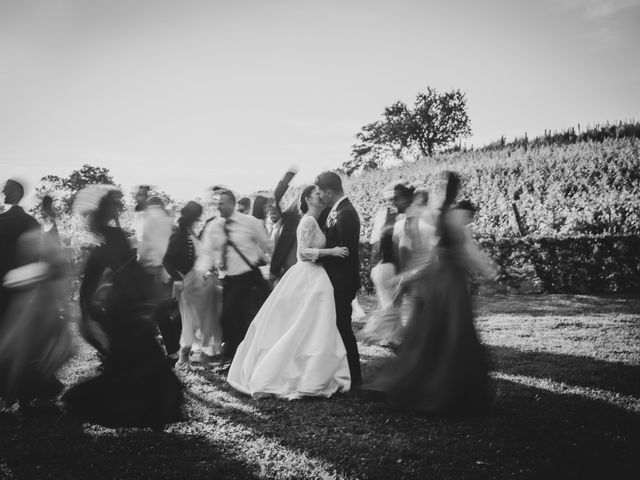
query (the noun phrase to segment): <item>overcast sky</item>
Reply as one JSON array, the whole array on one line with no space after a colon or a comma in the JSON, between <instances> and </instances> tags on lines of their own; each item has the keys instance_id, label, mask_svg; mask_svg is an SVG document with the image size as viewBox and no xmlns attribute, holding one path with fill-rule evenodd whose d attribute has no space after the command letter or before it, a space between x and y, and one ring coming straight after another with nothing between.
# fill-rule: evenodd
<instances>
[{"instance_id":1,"label":"overcast sky","mask_svg":"<svg viewBox=\"0 0 640 480\"><path fill-rule=\"evenodd\" d=\"M182 200L199 196L207 185L222 183L244 193L272 186L291 163L301 166L298 183L310 181L320 170L335 168L348 159L355 135L362 125L378 119L384 107L400 99L411 104L418 92L430 86L442 91L456 89L466 92L473 133L467 143L479 146L505 135L509 138L528 132L530 136L575 125L640 117L640 0L515 0L317 1L74 0L0 0L0 182L10 176L20 176L33 186L45 174L67 175L85 163L108 167L116 180L126 187L140 183L153 183Z\"/></svg>"}]
</instances>

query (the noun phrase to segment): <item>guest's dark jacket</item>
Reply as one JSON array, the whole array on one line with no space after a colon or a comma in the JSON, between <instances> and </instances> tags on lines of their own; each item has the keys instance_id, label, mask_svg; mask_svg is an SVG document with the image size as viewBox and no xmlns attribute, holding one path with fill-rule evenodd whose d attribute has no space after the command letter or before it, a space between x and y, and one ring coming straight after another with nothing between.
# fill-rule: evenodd
<instances>
[{"instance_id":1,"label":"guest's dark jacket","mask_svg":"<svg viewBox=\"0 0 640 480\"><path fill-rule=\"evenodd\" d=\"M277 241L274 247L270 265L270 273L279 278L292 266L290 259L292 256L291 252L297 250L297 243L296 232L300 219L300 214L296 201L284 211L281 210L280 203L289 185L290 180L294 176L289 174L284 177L278 184L274 192L275 206L280 214L282 227Z\"/></svg>"},{"instance_id":2,"label":"guest's dark jacket","mask_svg":"<svg viewBox=\"0 0 640 480\"><path fill-rule=\"evenodd\" d=\"M176 229L169 239L168 247L163 259L163 265L166 270L174 281L180 281L193 268L196 258L195 247L190 237L189 233L181 229Z\"/></svg>"},{"instance_id":3,"label":"guest's dark jacket","mask_svg":"<svg viewBox=\"0 0 640 480\"><path fill-rule=\"evenodd\" d=\"M21 235L30 230L41 228L35 218L25 212L21 207L16 205L11 207L9 210L0 214L0 322L2 321L2 317L10 301L11 291L2 286L2 282L5 276L9 271L32 260L30 259L21 259L17 250L18 240Z\"/></svg>"},{"instance_id":4,"label":"guest's dark jacket","mask_svg":"<svg viewBox=\"0 0 640 480\"><path fill-rule=\"evenodd\" d=\"M8 271L20 266L20 260L18 257L17 246L18 238L27 231L33 229L39 229L40 225L35 218L28 214L19 206L15 205L7 211L0 214L0 283Z\"/></svg>"},{"instance_id":5,"label":"guest's dark jacket","mask_svg":"<svg viewBox=\"0 0 640 480\"><path fill-rule=\"evenodd\" d=\"M100 323L109 335L126 335L127 325L133 318L137 319L140 311L147 305L152 294L152 285L148 280L148 276L136 259L136 254L123 231L119 227L99 226L96 232L101 239L101 243L91 249L85 262L79 294L79 302L83 319L90 318ZM100 350L91 339L87 340ZM113 285L109 288L103 288L109 284Z\"/></svg>"},{"instance_id":6,"label":"guest's dark jacket","mask_svg":"<svg viewBox=\"0 0 640 480\"><path fill-rule=\"evenodd\" d=\"M320 218L320 224L324 229L326 237L326 248L331 248L339 246L348 248L349 254L345 259L332 256L322 257L320 260L324 266L335 290L339 290L346 295L354 294L361 287L360 276L359 244L360 236L360 222L358 214L349 199L344 199L338 206L336 210L337 215L335 221L330 226L326 226L326 222L330 209L326 208Z\"/></svg>"}]
</instances>

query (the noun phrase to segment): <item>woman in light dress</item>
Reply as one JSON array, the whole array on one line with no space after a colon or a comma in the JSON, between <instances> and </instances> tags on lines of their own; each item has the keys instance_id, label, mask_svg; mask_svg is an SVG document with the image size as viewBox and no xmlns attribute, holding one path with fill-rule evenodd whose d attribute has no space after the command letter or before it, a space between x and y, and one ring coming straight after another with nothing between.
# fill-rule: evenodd
<instances>
[{"instance_id":1,"label":"woman in light dress","mask_svg":"<svg viewBox=\"0 0 640 480\"><path fill-rule=\"evenodd\" d=\"M361 334L363 339L368 343L394 347L399 345L401 337L402 323L400 315L400 302L396 296L399 279L393 259L393 227L387 227L382 232L380 241L381 261L371 269L371 279L374 285L379 307L370 317Z\"/></svg>"},{"instance_id":2,"label":"woman in light dress","mask_svg":"<svg viewBox=\"0 0 640 480\"><path fill-rule=\"evenodd\" d=\"M196 202L190 201L182 209L177 228L170 238L168 247L163 260L163 265L174 281L174 294L178 299L182 325L180 339L180 365L188 365L190 358L190 353L199 351L203 355L210 357L219 353L222 336L222 328L220 322L220 318L222 302L222 291L218 281L213 275L208 276L205 282L198 282L196 272L193 268L200 249L200 244L193 230L193 226L199 219L203 210L201 205Z\"/></svg>"},{"instance_id":3,"label":"woman in light dress","mask_svg":"<svg viewBox=\"0 0 640 480\"><path fill-rule=\"evenodd\" d=\"M317 188L312 185L304 189L300 198L300 210L304 214L297 229L297 263L287 271L255 317L243 341L238 348L228 374L228 381L231 386L242 392L253 396L274 395L282 398L293 399L305 396L321 396L328 397L337 392L349 390L351 382L345 347L336 325L336 312L332 286L324 267L314 262L320 257L327 256L345 257L349 253L345 247L325 248L326 239L318 223L317 219L324 207Z\"/></svg>"}]
</instances>

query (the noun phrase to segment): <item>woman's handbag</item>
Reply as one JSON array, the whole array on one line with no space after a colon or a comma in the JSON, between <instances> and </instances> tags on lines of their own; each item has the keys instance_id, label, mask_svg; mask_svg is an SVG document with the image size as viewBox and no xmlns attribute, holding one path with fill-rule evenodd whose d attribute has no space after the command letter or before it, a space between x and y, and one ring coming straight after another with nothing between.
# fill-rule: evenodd
<instances>
[{"instance_id":1,"label":"woman's handbag","mask_svg":"<svg viewBox=\"0 0 640 480\"><path fill-rule=\"evenodd\" d=\"M114 271L106 270L99 282L97 287L92 294L89 302L90 306L90 311L94 314L105 315L108 301L112 291L115 279L120 272L128 265L132 262L136 260L136 255L132 256Z\"/></svg>"}]
</instances>

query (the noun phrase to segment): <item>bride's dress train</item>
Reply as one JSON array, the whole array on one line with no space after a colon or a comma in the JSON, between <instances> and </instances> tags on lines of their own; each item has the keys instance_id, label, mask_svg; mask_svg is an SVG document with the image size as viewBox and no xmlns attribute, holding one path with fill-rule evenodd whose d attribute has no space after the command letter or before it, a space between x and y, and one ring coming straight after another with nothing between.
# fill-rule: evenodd
<instances>
[{"instance_id":1,"label":"bride's dress train","mask_svg":"<svg viewBox=\"0 0 640 480\"><path fill-rule=\"evenodd\" d=\"M288 270L259 311L249 328L244 340L239 346L229 371L228 381L235 389L253 396L270 395L291 399L307 396L330 396L336 392L349 390L351 383L345 348L336 325L336 316L333 288L323 267L313 262L317 257L317 249L325 247L325 239L314 217L306 216L301 221L297 231L298 245L298 262Z\"/></svg>"}]
</instances>

